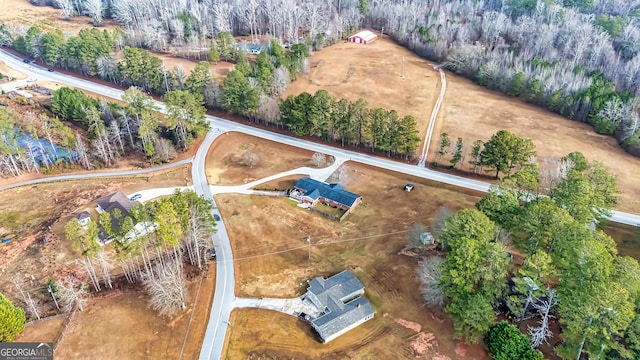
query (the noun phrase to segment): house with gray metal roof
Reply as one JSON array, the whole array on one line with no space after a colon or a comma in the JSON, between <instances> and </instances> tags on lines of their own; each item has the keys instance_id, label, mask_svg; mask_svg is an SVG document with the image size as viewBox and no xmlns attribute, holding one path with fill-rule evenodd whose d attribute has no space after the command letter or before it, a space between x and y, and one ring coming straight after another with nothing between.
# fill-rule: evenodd
<instances>
[{"instance_id":1,"label":"house with gray metal roof","mask_svg":"<svg viewBox=\"0 0 640 360\"><path fill-rule=\"evenodd\" d=\"M325 343L330 341L374 317L375 311L369 302L363 297L364 291L364 285L350 271L346 270L328 278L317 277L309 281L308 291L305 296L314 306L320 310L320 316L310 321L313 328Z\"/></svg>"},{"instance_id":2,"label":"house with gray metal roof","mask_svg":"<svg viewBox=\"0 0 640 360\"><path fill-rule=\"evenodd\" d=\"M305 177L298 180L290 194L290 198L306 204L313 205L319 202L348 212L352 211L362 200L362 196L348 191L338 184L330 184Z\"/></svg>"}]
</instances>

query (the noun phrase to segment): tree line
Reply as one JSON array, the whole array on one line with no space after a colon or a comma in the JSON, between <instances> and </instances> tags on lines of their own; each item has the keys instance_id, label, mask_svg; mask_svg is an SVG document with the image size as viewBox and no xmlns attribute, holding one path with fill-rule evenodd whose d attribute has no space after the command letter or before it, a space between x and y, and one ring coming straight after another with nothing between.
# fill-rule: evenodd
<instances>
[{"instance_id":1,"label":"tree line","mask_svg":"<svg viewBox=\"0 0 640 360\"><path fill-rule=\"evenodd\" d=\"M130 45L188 53L197 53L222 32L249 36L268 35L290 43L299 43L307 39L314 49L345 37L348 32L364 23L380 29L420 55L444 63L446 67L492 89L497 89L511 96L518 96L572 119L591 123L599 133L615 135L623 147L636 155L640 154L639 109L637 99L640 77L640 35L638 1L565 1L543 2L524 0L496 0L480 2L461 0L447 2L433 1L365 1L345 0L311 4L296 0L186 1L185 7L167 0L150 0L139 2L128 0L93 0L71 6L72 0L58 2L66 16L85 14L95 19L97 8L105 8L104 14L125 25L126 40Z\"/></svg>"},{"instance_id":2,"label":"tree line","mask_svg":"<svg viewBox=\"0 0 640 360\"><path fill-rule=\"evenodd\" d=\"M163 98L167 109L167 116L160 116L152 98L138 88L133 87L125 91L122 100L127 104L123 106L102 99L97 100L76 89L62 87L52 94L51 109L54 114L83 126L88 132L89 143L86 143L81 135L77 133L74 150L76 162L87 169L97 166L111 166L119 158L135 152L143 152L151 163L167 162L176 157L178 151L185 151L194 139L203 136L208 129L208 124L205 120L205 111L202 97L197 94L191 94L183 90L173 90L165 93Z\"/></svg>"},{"instance_id":3,"label":"tree line","mask_svg":"<svg viewBox=\"0 0 640 360\"><path fill-rule=\"evenodd\" d=\"M519 351L538 347L556 335L551 327L554 322L560 321L562 342L553 349L562 359L576 359L585 354L592 358L636 358L640 353L639 333L640 267L636 259L618 254L614 240L599 228L617 201L618 191L615 178L600 163L588 161L581 153L575 152L564 157L548 187L539 186L543 178L533 163L526 163L500 180L473 209L464 209L452 214L437 217L433 227L438 247L446 252L445 259L429 255L417 270L422 281L424 301L431 306L442 306L453 319L455 335L473 343L482 339L494 358L526 358ZM512 325L494 325L495 309L510 312ZM512 263L513 251L524 254L524 262L518 266ZM524 348L518 335L518 328L529 336ZM533 316L536 321L523 328L522 320ZM413 248L422 249L424 245L412 241ZM532 359L542 357L526 352ZM505 347L506 338L514 342Z\"/></svg>"},{"instance_id":4,"label":"tree line","mask_svg":"<svg viewBox=\"0 0 640 360\"><path fill-rule=\"evenodd\" d=\"M176 192L171 196L160 200L138 205L131 210L130 214L123 213L117 209L111 212L103 212L99 214L97 221L90 221L84 228L75 217L65 223L65 236L82 256L78 261L87 276L87 280L96 292L106 288L112 289L112 275L116 267L121 270L125 279L130 283L141 283L150 295L150 305L163 316L174 315L186 307L186 293L184 267L185 262L202 271L208 262L208 250L212 246L211 237L215 230L215 220L212 215L212 204L192 191ZM77 306L81 308L85 293L65 298L74 300L64 302L64 306L71 309ZM102 237L109 237L115 243L115 252L110 252L100 245L99 237L102 232ZM80 292L84 287L78 279L64 280L72 285L69 291ZM149 233L142 236L136 226L146 228Z\"/></svg>"},{"instance_id":5,"label":"tree line","mask_svg":"<svg viewBox=\"0 0 640 360\"><path fill-rule=\"evenodd\" d=\"M535 147L531 139L521 138L514 134L505 130L500 130L484 143L482 140L475 140L469 149L466 148L463 139L459 137L451 150L452 143L448 133L444 132L440 134L438 146L433 164L435 166L441 165L445 155L450 155L448 161L453 170L460 164L464 166L467 156L471 158L467 162L472 168L473 173L482 173L493 174L496 179L500 179L500 173L504 176L509 176L514 172L532 166L531 160L536 156Z\"/></svg>"},{"instance_id":6,"label":"tree line","mask_svg":"<svg viewBox=\"0 0 640 360\"><path fill-rule=\"evenodd\" d=\"M372 151L381 151L390 155L398 155L408 158L413 158L419 142L418 132L415 119L411 115L399 116L395 110L388 110L381 108L369 109L367 102L361 98L354 102L343 99L337 99L329 94L326 90L318 90L314 95L304 92L298 95L291 95L282 101L280 108L281 115L280 122L297 135L302 136L309 135L319 137L325 141L340 142L342 146L348 145L359 148L366 148Z\"/></svg>"}]
</instances>

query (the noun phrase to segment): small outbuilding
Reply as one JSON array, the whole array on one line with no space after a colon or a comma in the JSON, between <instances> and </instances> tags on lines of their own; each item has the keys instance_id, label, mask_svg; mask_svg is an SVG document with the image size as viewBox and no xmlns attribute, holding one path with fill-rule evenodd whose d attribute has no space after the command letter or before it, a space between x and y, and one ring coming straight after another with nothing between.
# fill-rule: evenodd
<instances>
[{"instance_id":1,"label":"small outbuilding","mask_svg":"<svg viewBox=\"0 0 640 360\"><path fill-rule=\"evenodd\" d=\"M81 226L86 226L91 221L91 217L89 213L90 212L84 211L80 213L75 215L76 218Z\"/></svg>"},{"instance_id":2,"label":"small outbuilding","mask_svg":"<svg viewBox=\"0 0 640 360\"><path fill-rule=\"evenodd\" d=\"M377 35L371 31L367 30L363 30L359 32L349 37L348 36L348 41L363 44L368 44L376 40L377 39Z\"/></svg>"},{"instance_id":3,"label":"small outbuilding","mask_svg":"<svg viewBox=\"0 0 640 360\"><path fill-rule=\"evenodd\" d=\"M414 189L414 185L409 183L405 185L404 189L405 191L410 192Z\"/></svg>"}]
</instances>

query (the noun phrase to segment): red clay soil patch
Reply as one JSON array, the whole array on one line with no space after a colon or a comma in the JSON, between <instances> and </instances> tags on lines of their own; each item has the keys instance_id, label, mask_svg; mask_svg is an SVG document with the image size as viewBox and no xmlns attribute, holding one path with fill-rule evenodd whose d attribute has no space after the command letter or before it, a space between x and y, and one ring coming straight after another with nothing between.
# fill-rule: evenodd
<instances>
[{"instance_id":1,"label":"red clay soil patch","mask_svg":"<svg viewBox=\"0 0 640 360\"><path fill-rule=\"evenodd\" d=\"M421 329L421 325L417 323L408 321L403 319L395 319L394 321L402 326L406 328L414 331L417 333L419 333Z\"/></svg>"},{"instance_id":2,"label":"red clay soil patch","mask_svg":"<svg viewBox=\"0 0 640 360\"><path fill-rule=\"evenodd\" d=\"M239 133L232 132L218 138L211 147L206 159L206 173L209 184L216 185L237 185L246 183L286 171L305 166L313 166L311 159L313 152ZM243 155L248 152L253 153L260 158L253 167L244 164Z\"/></svg>"},{"instance_id":3,"label":"red clay soil patch","mask_svg":"<svg viewBox=\"0 0 640 360\"><path fill-rule=\"evenodd\" d=\"M373 43L366 45L343 41L314 53L309 59L311 72L300 77L288 87L283 96L308 92L312 94L321 89L326 90L334 96L355 101L359 98L366 99L371 108L379 107L397 110L400 115L413 115L417 122L420 138L424 138L431 112L440 90L440 77L427 60L421 58L384 36ZM423 148L421 143L419 149Z\"/></svg>"}]
</instances>

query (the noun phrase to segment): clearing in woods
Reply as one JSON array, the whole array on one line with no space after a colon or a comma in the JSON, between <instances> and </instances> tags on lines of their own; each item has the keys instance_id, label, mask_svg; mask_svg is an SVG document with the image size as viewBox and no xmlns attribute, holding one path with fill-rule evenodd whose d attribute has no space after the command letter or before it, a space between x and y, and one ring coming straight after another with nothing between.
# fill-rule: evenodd
<instances>
[{"instance_id":1,"label":"clearing in woods","mask_svg":"<svg viewBox=\"0 0 640 360\"><path fill-rule=\"evenodd\" d=\"M2 7L3 11L0 11L0 22L8 24L24 25L31 26L36 25L42 29L48 31L58 29L67 32L78 33L81 29L94 28L90 18L85 16L78 16L67 20L63 19L62 15L60 10L49 6L36 6L31 4L29 0L2 0ZM117 26L113 20L105 19L102 26L98 29L107 29L111 30Z\"/></svg>"},{"instance_id":2,"label":"clearing in woods","mask_svg":"<svg viewBox=\"0 0 640 360\"><path fill-rule=\"evenodd\" d=\"M466 79L447 72L447 87L444 99L438 115L429 151L428 161L434 161L434 154L438 149L440 132L447 132L452 140L451 151L458 136L464 140L467 157L463 166L467 170L471 144L476 140L488 140L493 133L505 128L521 137L531 138L535 143L539 162L546 158L559 158L573 151L581 151L590 160L600 161L612 172L617 174L619 186L622 192L617 210L640 213L640 159L625 153L613 137L596 134L591 126L564 118L543 109L486 89ZM323 88L334 96L354 101L361 97L367 100L370 107L381 107L398 110L401 115L412 114L418 122L419 136L424 139L428 120L441 86L439 76L427 60L421 58L385 37L367 45L344 42L340 42L314 53L310 58L310 73L302 76L290 85L284 95L298 94L304 91L311 93ZM448 164L449 154L444 156L442 162ZM404 62L404 79L401 78L403 58Z\"/></svg>"},{"instance_id":3,"label":"clearing in woods","mask_svg":"<svg viewBox=\"0 0 640 360\"><path fill-rule=\"evenodd\" d=\"M570 120L514 98L510 98L477 85L466 79L447 72L447 91L439 114L430 148L429 159L433 160L438 148L439 133L446 131L454 144L457 137L462 137L469 154L473 141L478 140L486 141L497 131L505 129L525 138L531 138L536 146L538 162L543 166L546 158L559 158L575 151L580 151L591 161L595 160L603 163L608 170L617 175L619 188L622 192L617 210L640 213L640 167L640 159L625 152L613 137L596 134L590 125ZM470 164L465 164L467 170Z\"/></svg>"},{"instance_id":4,"label":"clearing in woods","mask_svg":"<svg viewBox=\"0 0 640 360\"><path fill-rule=\"evenodd\" d=\"M231 132L217 138L209 150L206 160L206 175L210 185L239 185L303 166L314 167L311 158L314 152L258 138L240 133ZM248 153L256 154L258 159L254 166L250 167L242 156Z\"/></svg>"},{"instance_id":5,"label":"clearing in woods","mask_svg":"<svg viewBox=\"0 0 640 360\"><path fill-rule=\"evenodd\" d=\"M363 97L368 103L370 108L381 107L390 110L397 110L400 116L411 115L415 117L420 138L424 139L430 115L440 90L440 76L433 68L430 62L417 56L386 37L382 37L370 44L366 45L343 41L313 53L309 59L310 65L310 72L301 76L288 87L283 96L305 92L313 94L318 90L326 90L335 97L355 101ZM422 142L418 148L422 149Z\"/></svg>"},{"instance_id":6,"label":"clearing in woods","mask_svg":"<svg viewBox=\"0 0 640 360\"><path fill-rule=\"evenodd\" d=\"M242 309L233 311L226 358L346 358L415 358L411 347L416 338L427 337L425 357L436 359L486 359L482 346L466 346L454 341L452 325L448 317L423 307L415 270L419 259L397 254L404 246L406 233L417 221L429 226L438 208L445 207L453 210L472 206L479 198L479 194L461 192L456 189L413 177L362 165L346 162L329 181L339 181L348 190L362 195L364 200L346 220L340 223L327 220L319 214L299 208L287 198L279 198L225 194L215 196L225 221L234 253L237 296L264 297L291 297L301 295L306 289L306 280L319 275L328 276L345 269L353 271L365 285L367 297L378 311L373 320L325 345L319 343L305 324L292 317L265 310ZM399 325L399 319L420 324L422 335ZM312 256L309 262L306 243L302 240L309 235L312 241ZM415 189L409 193L402 190L405 183L414 183ZM263 255L289 249L294 250L271 255ZM333 240L355 240L331 244Z\"/></svg>"}]
</instances>

